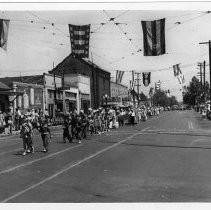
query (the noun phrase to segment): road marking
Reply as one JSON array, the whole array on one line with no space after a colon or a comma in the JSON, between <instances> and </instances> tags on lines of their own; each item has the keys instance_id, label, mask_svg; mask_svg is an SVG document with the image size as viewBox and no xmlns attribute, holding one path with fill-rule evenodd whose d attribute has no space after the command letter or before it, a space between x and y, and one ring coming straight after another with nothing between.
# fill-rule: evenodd
<instances>
[{"instance_id":1,"label":"road marking","mask_svg":"<svg viewBox=\"0 0 211 210\"><path fill-rule=\"evenodd\" d=\"M189 130L193 130L193 125L192 121L188 121L188 128Z\"/></svg>"},{"instance_id":2,"label":"road marking","mask_svg":"<svg viewBox=\"0 0 211 210\"><path fill-rule=\"evenodd\" d=\"M0 201L1 203L5 203L23 194L28 191L37 187L43 184L48 181L49 181L58 176L62 174L76 166L80 165L80 164L85 162L107 151L114 148L127 141L131 139L135 136L139 134L141 132L138 132L123 140L116 143L101 150L83 159L78 161L75 163L70 165L64 169L63 169L59 171L53 175L48 177L37 183L15 194L1 201ZM141 131L146 131L144 130L148 128L146 128Z\"/></svg>"},{"instance_id":3,"label":"road marking","mask_svg":"<svg viewBox=\"0 0 211 210\"><path fill-rule=\"evenodd\" d=\"M55 153L53 153L44 157L36 159L32 161L27 162L23 164L18 165L14 167L4 170L0 171L0 175L5 174L3 173L7 173L20 168L23 167L27 166L33 163L37 162L41 160L45 160L46 159L57 155L72 149L82 146L82 144L80 145L75 146L62 150L61 150Z\"/></svg>"},{"instance_id":4,"label":"road marking","mask_svg":"<svg viewBox=\"0 0 211 210\"><path fill-rule=\"evenodd\" d=\"M196 140L192 141L190 145L193 145L195 143L201 142L199 143L204 142L211 142L209 139L194 139Z\"/></svg>"}]
</instances>

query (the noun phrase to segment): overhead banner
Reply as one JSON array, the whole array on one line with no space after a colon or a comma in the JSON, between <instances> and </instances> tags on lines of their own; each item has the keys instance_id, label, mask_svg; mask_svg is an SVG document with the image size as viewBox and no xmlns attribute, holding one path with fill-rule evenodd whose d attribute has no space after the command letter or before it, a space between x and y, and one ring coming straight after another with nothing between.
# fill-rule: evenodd
<instances>
[{"instance_id":1,"label":"overhead banner","mask_svg":"<svg viewBox=\"0 0 211 210\"><path fill-rule=\"evenodd\" d=\"M8 33L9 27L9 20L0 19L0 47L5 50L7 50Z\"/></svg>"},{"instance_id":2,"label":"overhead banner","mask_svg":"<svg viewBox=\"0 0 211 210\"><path fill-rule=\"evenodd\" d=\"M121 71L117 70L116 73L116 83L120 84L122 80L124 73L124 71Z\"/></svg>"},{"instance_id":3,"label":"overhead banner","mask_svg":"<svg viewBox=\"0 0 211 210\"><path fill-rule=\"evenodd\" d=\"M184 74L183 76L182 74L177 77L179 82L179 84L184 84L185 82Z\"/></svg>"},{"instance_id":4,"label":"overhead banner","mask_svg":"<svg viewBox=\"0 0 211 210\"><path fill-rule=\"evenodd\" d=\"M144 55L145 56L156 56L161 55L166 53L165 38L165 18L163 19L151 21L141 21L142 25L143 35Z\"/></svg>"},{"instance_id":5,"label":"overhead banner","mask_svg":"<svg viewBox=\"0 0 211 210\"><path fill-rule=\"evenodd\" d=\"M73 25L69 24L70 39L71 43L72 54L73 54L78 57L83 58L88 58L89 56L89 48L90 30L90 25L80 25L82 26L77 25Z\"/></svg>"},{"instance_id":6,"label":"overhead banner","mask_svg":"<svg viewBox=\"0 0 211 210\"><path fill-rule=\"evenodd\" d=\"M182 74L181 70L179 65L181 64L175 64L177 65L173 65L174 76L176 77L180 74Z\"/></svg>"},{"instance_id":7,"label":"overhead banner","mask_svg":"<svg viewBox=\"0 0 211 210\"><path fill-rule=\"evenodd\" d=\"M179 84L184 84L185 82L185 80L184 75L183 75L179 65L181 64L175 64L177 65L173 65L174 76L177 77L177 78L179 82Z\"/></svg>"},{"instance_id":8,"label":"overhead banner","mask_svg":"<svg viewBox=\"0 0 211 210\"><path fill-rule=\"evenodd\" d=\"M151 72L144 72L143 74L142 72L143 82L144 86L147 87L151 82Z\"/></svg>"},{"instance_id":9,"label":"overhead banner","mask_svg":"<svg viewBox=\"0 0 211 210\"><path fill-rule=\"evenodd\" d=\"M130 90L134 90L135 86L135 81L131 80L130 81Z\"/></svg>"}]
</instances>

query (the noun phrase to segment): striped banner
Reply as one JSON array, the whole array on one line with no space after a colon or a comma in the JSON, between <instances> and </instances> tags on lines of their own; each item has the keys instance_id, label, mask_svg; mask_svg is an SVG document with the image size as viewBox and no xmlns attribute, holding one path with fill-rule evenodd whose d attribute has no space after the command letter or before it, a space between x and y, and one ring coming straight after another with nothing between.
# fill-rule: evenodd
<instances>
[{"instance_id":1,"label":"striped banner","mask_svg":"<svg viewBox=\"0 0 211 210\"><path fill-rule=\"evenodd\" d=\"M135 86L135 81L130 80L130 90L134 90Z\"/></svg>"},{"instance_id":2,"label":"striped banner","mask_svg":"<svg viewBox=\"0 0 211 210\"><path fill-rule=\"evenodd\" d=\"M83 58L88 58L89 56L89 48L90 30L90 25L83 25L79 26L77 25L73 25L69 24L69 28L71 44L72 53L78 57Z\"/></svg>"},{"instance_id":3,"label":"striped banner","mask_svg":"<svg viewBox=\"0 0 211 210\"><path fill-rule=\"evenodd\" d=\"M119 84L121 83L124 73L124 71L121 71L117 70L116 73L116 83Z\"/></svg>"},{"instance_id":4,"label":"striped banner","mask_svg":"<svg viewBox=\"0 0 211 210\"><path fill-rule=\"evenodd\" d=\"M165 18L163 19L152 21L141 21L142 25L143 33L144 51L144 56L156 56L161 55L166 53L165 40Z\"/></svg>"},{"instance_id":5,"label":"striped banner","mask_svg":"<svg viewBox=\"0 0 211 210\"><path fill-rule=\"evenodd\" d=\"M7 50L7 44L8 36L9 24L9 20L0 19L0 47L5 50Z\"/></svg>"},{"instance_id":6,"label":"striped banner","mask_svg":"<svg viewBox=\"0 0 211 210\"><path fill-rule=\"evenodd\" d=\"M176 64L174 65L173 66L174 76L176 77L180 74L182 74L181 70L179 65L181 64Z\"/></svg>"}]
</instances>

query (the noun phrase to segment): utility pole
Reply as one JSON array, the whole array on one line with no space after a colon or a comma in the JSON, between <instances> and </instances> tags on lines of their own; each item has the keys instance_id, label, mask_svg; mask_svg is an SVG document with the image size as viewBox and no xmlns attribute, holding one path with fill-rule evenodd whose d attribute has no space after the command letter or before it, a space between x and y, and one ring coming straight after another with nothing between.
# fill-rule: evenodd
<instances>
[{"instance_id":1,"label":"utility pole","mask_svg":"<svg viewBox=\"0 0 211 210\"><path fill-rule=\"evenodd\" d=\"M199 76L200 76L200 80L201 92L203 88L201 87L203 87L202 80L202 63L198 63L198 65L200 69Z\"/></svg>"},{"instance_id":2,"label":"utility pole","mask_svg":"<svg viewBox=\"0 0 211 210\"><path fill-rule=\"evenodd\" d=\"M202 42L198 44L208 44L209 50L209 62L210 76L210 83L209 88L210 92L209 90L209 97L211 101L211 41L210 40L207 42Z\"/></svg>"},{"instance_id":3,"label":"utility pole","mask_svg":"<svg viewBox=\"0 0 211 210\"><path fill-rule=\"evenodd\" d=\"M65 115L66 114L66 110L65 97L65 92L64 79L64 68L62 71L62 85L63 99L63 114Z\"/></svg>"},{"instance_id":4,"label":"utility pole","mask_svg":"<svg viewBox=\"0 0 211 210\"><path fill-rule=\"evenodd\" d=\"M135 108L135 96L134 92L135 90L134 89L135 85L134 72L132 69L132 84L134 84L133 87L133 105Z\"/></svg>"},{"instance_id":5,"label":"utility pole","mask_svg":"<svg viewBox=\"0 0 211 210\"><path fill-rule=\"evenodd\" d=\"M141 73L135 73L137 76L137 78L135 79L137 82L136 87L137 85L137 92L138 98L137 96L138 100L138 104L139 106L140 98L140 86L141 86L139 82L140 81L140 77L139 76Z\"/></svg>"},{"instance_id":6,"label":"utility pole","mask_svg":"<svg viewBox=\"0 0 211 210\"><path fill-rule=\"evenodd\" d=\"M206 83L205 85L206 81L205 74L206 67L206 63L205 59L203 63L203 67L204 73L203 71L204 77L203 76L204 84L204 103L206 100Z\"/></svg>"}]
</instances>

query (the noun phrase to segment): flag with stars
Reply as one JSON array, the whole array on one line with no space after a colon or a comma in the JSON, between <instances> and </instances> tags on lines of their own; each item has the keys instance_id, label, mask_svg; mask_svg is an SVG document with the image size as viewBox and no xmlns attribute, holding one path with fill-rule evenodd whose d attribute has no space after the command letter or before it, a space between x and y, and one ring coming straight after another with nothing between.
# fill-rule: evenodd
<instances>
[{"instance_id":1,"label":"flag with stars","mask_svg":"<svg viewBox=\"0 0 211 210\"><path fill-rule=\"evenodd\" d=\"M7 44L8 36L9 24L9 20L0 19L0 47L5 50L7 50Z\"/></svg>"},{"instance_id":2,"label":"flag with stars","mask_svg":"<svg viewBox=\"0 0 211 210\"><path fill-rule=\"evenodd\" d=\"M90 25L73 25L69 24L70 39L71 43L72 54L73 54L77 57L84 58L88 58L89 56L89 48L90 30Z\"/></svg>"},{"instance_id":3,"label":"flag with stars","mask_svg":"<svg viewBox=\"0 0 211 210\"><path fill-rule=\"evenodd\" d=\"M166 53L165 38L165 18L163 19L151 21L141 21L143 32L144 57L145 56L156 56L161 55Z\"/></svg>"}]
</instances>

